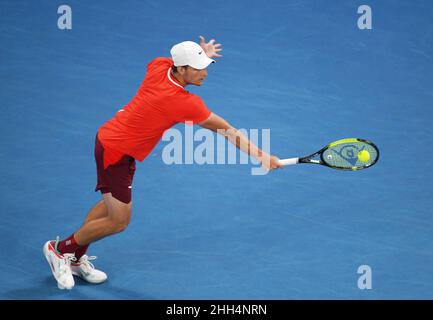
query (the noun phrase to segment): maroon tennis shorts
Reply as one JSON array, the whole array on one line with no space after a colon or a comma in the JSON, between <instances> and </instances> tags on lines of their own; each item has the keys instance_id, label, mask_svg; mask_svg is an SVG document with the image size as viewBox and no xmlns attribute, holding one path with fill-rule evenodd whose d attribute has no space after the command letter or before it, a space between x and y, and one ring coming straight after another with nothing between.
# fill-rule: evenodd
<instances>
[{"instance_id":1,"label":"maroon tennis shorts","mask_svg":"<svg viewBox=\"0 0 433 320\"><path fill-rule=\"evenodd\" d=\"M124 203L128 203L131 202L131 193L133 178L136 166L135 160L132 156L125 155L116 163L104 169L104 147L100 142L97 135L96 135L94 152L97 170L97 184L95 190L96 191L100 190L102 194L111 193L113 197Z\"/></svg>"}]
</instances>

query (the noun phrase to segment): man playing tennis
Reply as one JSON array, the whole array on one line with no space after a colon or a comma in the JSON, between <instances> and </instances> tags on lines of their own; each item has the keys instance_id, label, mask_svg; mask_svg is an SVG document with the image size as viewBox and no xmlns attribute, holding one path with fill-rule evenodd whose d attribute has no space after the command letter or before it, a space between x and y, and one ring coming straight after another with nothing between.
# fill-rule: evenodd
<instances>
[{"instance_id":1,"label":"man playing tennis","mask_svg":"<svg viewBox=\"0 0 433 320\"><path fill-rule=\"evenodd\" d=\"M44 253L60 289L71 289L74 285L73 274L91 283L102 283L108 278L105 273L94 268L91 262L95 257L88 257L85 253L91 243L110 235L121 232L128 226L131 216L131 190L135 167L135 160L143 161L160 140L165 130L180 122L196 124L221 134L240 149L260 161L263 167L270 170L282 167L277 157L267 154L252 143L225 120L209 110L200 97L185 90L186 85L201 86L207 75L207 67L214 62L213 57L220 57L221 45L212 40L207 43L200 35L200 44L188 40L171 47L171 58L156 58L147 65L147 73L134 98L110 120L99 128L95 142L95 158L97 170L97 185L95 191L100 190L103 197L89 212L81 228L64 240L51 240L46 242L43 248Z\"/></svg>"}]
</instances>

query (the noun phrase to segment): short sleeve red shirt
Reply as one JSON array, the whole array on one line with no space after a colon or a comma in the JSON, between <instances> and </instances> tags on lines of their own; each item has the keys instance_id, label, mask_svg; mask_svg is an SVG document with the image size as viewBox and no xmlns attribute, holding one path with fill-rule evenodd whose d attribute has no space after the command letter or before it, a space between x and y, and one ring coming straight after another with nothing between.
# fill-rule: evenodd
<instances>
[{"instance_id":1,"label":"short sleeve red shirt","mask_svg":"<svg viewBox=\"0 0 433 320\"><path fill-rule=\"evenodd\" d=\"M197 124L207 119L211 113L200 97L185 90L170 73L173 62L171 58L156 58L147 65L147 73L136 94L129 103L116 113L114 117L99 128L98 137L104 147L104 167L114 164L125 154L131 156L139 161L143 161L161 139L164 131L170 128L177 123L188 121Z\"/></svg>"}]
</instances>

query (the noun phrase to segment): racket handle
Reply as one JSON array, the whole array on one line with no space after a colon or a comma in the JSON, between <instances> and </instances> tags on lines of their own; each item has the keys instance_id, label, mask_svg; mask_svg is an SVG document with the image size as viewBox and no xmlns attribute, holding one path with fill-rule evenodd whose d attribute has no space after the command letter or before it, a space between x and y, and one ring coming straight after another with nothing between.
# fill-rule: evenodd
<instances>
[{"instance_id":1,"label":"racket handle","mask_svg":"<svg viewBox=\"0 0 433 320\"><path fill-rule=\"evenodd\" d=\"M286 166L289 165L293 165L298 164L298 162L299 158L290 158L286 159L283 159L279 160L279 164Z\"/></svg>"}]
</instances>

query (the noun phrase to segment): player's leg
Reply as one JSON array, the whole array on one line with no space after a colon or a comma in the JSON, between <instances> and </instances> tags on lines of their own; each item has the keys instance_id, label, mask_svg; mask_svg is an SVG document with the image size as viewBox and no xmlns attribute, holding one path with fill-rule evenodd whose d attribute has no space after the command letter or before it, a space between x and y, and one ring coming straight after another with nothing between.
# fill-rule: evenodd
<instances>
[{"instance_id":1,"label":"player's leg","mask_svg":"<svg viewBox=\"0 0 433 320\"><path fill-rule=\"evenodd\" d=\"M104 201L102 200L101 200L92 207L89 211L83 223L83 225L93 220L95 220L104 217L108 215L108 211ZM82 246L80 246L74 251L77 262L83 255L85 255L88 249L89 245L89 244ZM62 245L62 242L66 242L66 240L74 238L74 234L68 238L60 242Z\"/></svg>"},{"instance_id":2,"label":"player's leg","mask_svg":"<svg viewBox=\"0 0 433 320\"><path fill-rule=\"evenodd\" d=\"M100 218L89 221L82 226L74 235L75 241L79 246L83 246L101 239L107 236L123 231L128 225L130 221L132 201L128 203L125 203L113 197L111 193L104 193L104 202L107 209L107 215Z\"/></svg>"},{"instance_id":3,"label":"player's leg","mask_svg":"<svg viewBox=\"0 0 433 320\"><path fill-rule=\"evenodd\" d=\"M74 238L80 246L78 250L75 253L76 255L80 253L82 249L87 247L89 244L112 234L120 232L124 230L130 222L132 201L127 204L113 197L111 193L105 193L103 201L108 215L91 220L86 223L74 234ZM90 261L95 259L97 257L82 254L77 261L71 263L71 268L72 274L78 276L91 283L101 283L107 280L107 275L103 272L96 269Z\"/></svg>"},{"instance_id":4,"label":"player's leg","mask_svg":"<svg viewBox=\"0 0 433 320\"><path fill-rule=\"evenodd\" d=\"M107 278L106 274L100 271L95 269L89 261L94 259L94 257L89 257L85 255L89 245L80 246L76 244L74 234L73 234L63 241L47 241L43 248L44 253L60 289L71 289L75 283L72 274L79 275L77 269L86 274L89 282L100 283L106 280ZM104 200L102 200L90 209L84 222L83 225L93 220L99 219L108 215L107 207ZM65 250L68 246L70 247Z\"/></svg>"},{"instance_id":5,"label":"player's leg","mask_svg":"<svg viewBox=\"0 0 433 320\"><path fill-rule=\"evenodd\" d=\"M48 241L44 246L44 252L60 288L72 288L74 284L72 274L77 275L92 283L99 283L105 281L107 277L105 273L95 269L93 264L88 261L97 257L88 257L85 253L89 244L100 239L112 234L123 231L129 223L131 214L131 191L132 181L135 170L135 160L131 157L125 155L120 161L115 164L105 168L103 162L104 148L96 137L95 146L95 158L97 167L98 181L96 190L100 190L104 195L104 199L96 204L89 212L81 228L69 237L62 241Z\"/></svg>"},{"instance_id":6,"label":"player's leg","mask_svg":"<svg viewBox=\"0 0 433 320\"><path fill-rule=\"evenodd\" d=\"M90 244L80 245L80 242L76 242L75 233L61 241L46 241L43 251L60 289L71 289L75 284L73 275L79 276L92 283L99 283L103 282L107 279L107 275L103 272L95 269L93 265L90 261L97 257L90 257L85 254ZM85 220L83 226L90 222L102 219L108 217L108 209L105 201L101 200L89 211Z\"/></svg>"},{"instance_id":7,"label":"player's leg","mask_svg":"<svg viewBox=\"0 0 433 320\"><path fill-rule=\"evenodd\" d=\"M83 224L85 224L90 221L104 217L108 215L108 212L107 207L104 200L102 198L102 200L95 204L89 211L87 215Z\"/></svg>"}]
</instances>

